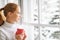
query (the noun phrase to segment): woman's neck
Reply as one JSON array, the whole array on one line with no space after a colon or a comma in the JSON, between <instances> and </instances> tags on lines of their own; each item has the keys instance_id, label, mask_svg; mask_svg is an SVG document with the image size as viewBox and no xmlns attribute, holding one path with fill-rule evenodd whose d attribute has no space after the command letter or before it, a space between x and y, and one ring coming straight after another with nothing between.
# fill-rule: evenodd
<instances>
[{"instance_id":1,"label":"woman's neck","mask_svg":"<svg viewBox=\"0 0 60 40\"><path fill-rule=\"evenodd\" d=\"M7 17L6 18L6 22L11 23L9 24L14 24L15 23L11 18Z\"/></svg>"},{"instance_id":2,"label":"woman's neck","mask_svg":"<svg viewBox=\"0 0 60 40\"><path fill-rule=\"evenodd\" d=\"M6 22L13 24L13 21L8 19L7 18Z\"/></svg>"}]
</instances>

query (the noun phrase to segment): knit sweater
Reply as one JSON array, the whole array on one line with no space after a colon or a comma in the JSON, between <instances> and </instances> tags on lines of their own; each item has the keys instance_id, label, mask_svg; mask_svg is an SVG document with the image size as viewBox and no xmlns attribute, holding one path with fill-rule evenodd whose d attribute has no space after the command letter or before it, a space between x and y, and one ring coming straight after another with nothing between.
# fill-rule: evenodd
<instances>
[{"instance_id":1,"label":"knit sweater","mask_svg":"<svg viewBox=\"0 0 60 40\"><path fill-rule=\"evenodd\" d=\"M16 40L15 35L15 34L17 30L17 28L20 28L21 30L22 26L15 24L11 24L7 22L5 22L0 28L0 40Z\"/></svg>"}]
</instances>

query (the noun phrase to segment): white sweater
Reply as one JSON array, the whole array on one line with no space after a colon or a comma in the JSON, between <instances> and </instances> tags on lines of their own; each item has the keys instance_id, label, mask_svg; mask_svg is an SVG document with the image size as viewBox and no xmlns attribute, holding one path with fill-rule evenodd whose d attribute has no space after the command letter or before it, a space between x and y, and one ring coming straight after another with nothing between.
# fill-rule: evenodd
<instances>
[{"instance_id":1,"label":"white sweater","mask_svg":"<svg viewBox=\"0 0 60 40\"><path fill-rule=\"evenodd\" d=\"M18 27L21 28L22 28L22 27L16 24L12 24L5 22L0 28L0 40L16 40L15 35L16 32Z\"/></svg>"}]
</instances>

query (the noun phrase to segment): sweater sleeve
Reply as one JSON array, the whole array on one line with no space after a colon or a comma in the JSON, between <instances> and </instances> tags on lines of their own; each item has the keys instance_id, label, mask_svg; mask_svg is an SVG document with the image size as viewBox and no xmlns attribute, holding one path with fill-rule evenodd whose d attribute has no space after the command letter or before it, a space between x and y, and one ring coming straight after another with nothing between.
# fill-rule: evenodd
<instances>
[{"instance_id":1,"label":"sweater sleeve","mask_svg":"<svg viewBox=\"0 0 60 40\"><path fill-rule=\"evenodd\" d=\"M0 30L0 40L6 40L6 37L4 33Z\"/></svg>"}]
</instances>

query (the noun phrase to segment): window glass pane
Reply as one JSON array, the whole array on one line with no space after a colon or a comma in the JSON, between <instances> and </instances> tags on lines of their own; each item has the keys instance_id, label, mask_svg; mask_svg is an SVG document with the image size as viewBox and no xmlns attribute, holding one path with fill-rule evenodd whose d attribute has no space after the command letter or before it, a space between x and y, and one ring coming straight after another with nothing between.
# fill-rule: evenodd
<instances>
[{"instance_id":1,"label":"window glass pane","mask_svg":"<svg viewBox=\"0 0 60 40\"><path fill-rule=\"evenodd\" d=\"M59 6L60 6L59 0L40 0L40 23L43 24L54 24L55 26L55 24L59 25L60 23L59 19L60 21L60 10Z\"/></svg>"},{"instance_id":2,"label":"window glass pane","mask_svg":"<svg viewBox=\"0 0 60 40\"><path fill-rule=\"evenodd\" d=\"M50 27L46 26L42 27L44 26L40 26L40 40L59 40L60 38L60 28L56 27L51 27L49 26Z\"/></svg>"},{"instance_id":3,"label":"window glass pane","mask_svg":"<svg viewBox=\"0 0 60 40\"><path fill-rule=\"evenodd\" d=\"M24 0L23 5L23 22L29 23L38 24L38 4L37 0Z\"/></svg>"}]
</instances>

